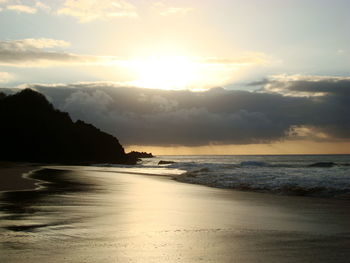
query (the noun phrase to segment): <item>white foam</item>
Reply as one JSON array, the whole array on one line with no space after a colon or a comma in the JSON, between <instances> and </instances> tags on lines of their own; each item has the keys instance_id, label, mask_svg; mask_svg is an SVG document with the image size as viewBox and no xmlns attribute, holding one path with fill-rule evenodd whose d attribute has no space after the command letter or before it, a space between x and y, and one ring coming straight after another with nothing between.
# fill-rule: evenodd
<instances>
[{"instance_id":1,"label":"white foam","mask_svg":"<svg viewBox=\"0 0 350 263\"><path fill-rule=\"evenodd\" d=\"M344 167L324 168L292 168L261 167L253 169L245 168L211 170L210 168L205 170L189 171L178 179L185 182L207 185L215 187L236 189L257 191L261 191L291 194L310 195L333 196L343 194L350 194L350 178L349 169Z\"/></svg>"},{"instance_id":2,"label":"white foam","mask_svg":"<svg viewBox=\"0 0 350 263\"><path fill-rule=\"evenodd\" d=\"M127 166L115 165L103 168L118 171L131 172L133 173L165 175L176 177L178 181L206 185L221 188L228 188L252 191L261 191L275 193L305 195L332 196L343 195L350 195L350 160L350 156L243 156L162 156L157 158L143 159L143 163L133 166ZM336 164L331 167L311 167L310 165L320 162L333 162ZM171 161L176 162L164 165L158 165L159 160Z\"/></svg>"}]
</instances>

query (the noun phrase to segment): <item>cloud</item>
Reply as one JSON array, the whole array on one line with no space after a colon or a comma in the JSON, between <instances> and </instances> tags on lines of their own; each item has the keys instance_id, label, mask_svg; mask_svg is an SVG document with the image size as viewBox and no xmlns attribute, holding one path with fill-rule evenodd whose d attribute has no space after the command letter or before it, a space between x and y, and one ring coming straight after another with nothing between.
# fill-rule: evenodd
<instances>
[{"instance_id":1,"label":"cloud","mask_svg":"<svg viewBox=\"0 0 350 263\"><path fill-rule=\"evenodd\" d=\"M170 6L162 2L157 2L152 4L151 8L157 12L162 16L179 15L183 15L187 14L192 11L193 11L193 8L185 7L180 7Z\"/></svg>"},{"instance_id":2,"label":"cloud","mask_svg":"<svg viewBox=\"0 0 350 263\"><path fill-rule=\"evenodd\" d=\"M29 39L9 40L0 40L0 66L41 68L46 67L60 67L64 66L75 67L79 67L78 70L83 70L81 66L90 66L90 69L94 66L97 73L104 78L111 78L107 74L105 69L108 67L115 72L119 71L119 75L115 74L114 81L122 81L127 85L151 88L159 88L178 89L189 88L195 90L209 89L215 86L230 84L234 78L239 76L239 72L271 62L266 54L258 53L245 53L235 58L199 57L188 58L178 57L167 57L156 59L124 59L120 57L79 54L69 53L64 50L71 45L70 43L62 40L43 38L27 38ZM160 78L159 76L160 70L162 73Z\"/></svg>"},{"instance_id":3,"label":"cloud","mask_svg":"<svg viewBox=\"0 0 350 263\"><path fill-rule=\"evenodd\" d=\"M243 54L238 57L229 59L227 58L219 58L215 57L207 58L203 59L203 62L210 64L223 64L235 66L247 66L252 65L267 64L275 62L275 60L264 53L260 52L244 52Z\"/></svg>"},{"instance_id":4,"label":"cloud","mask_svg":"<svg viewBox=\"0 0 350 263\"><path fill-rule=\"evenodd\" d=\"M57 14L62 15L66 15L74 17L78 19L82 23L88 22L99 19L108 19L118 17L137 18L138 16L136 11L136 7L132 4L126 1L122 0L66 0L61 8L57 9Z\"/></svg>"},{"instance_id":5,"label":"cloud","mask_svg":"<svg viewBox=\"0 0 350 263\"><path fill-rule=\"evenodd\" d=\"M96 90L89 94L85 92L81 91L77 91L71 94L65 101L62 107L65 111L71 112L75 112L79 115L93 114L97 114L97 116L102 113L107 113L107 105L113 102L112 98L101 90Z\"/></svg>"},{"instance_id":6,"label":"cloud","mask_svg":"<svg viewBox=\"0 0 350 263\"><path fill-rule=\"evenodd\" d=\"M48 4L38 1L35 2L35 7L42 10L47 11L51 11L51 8Z\"/></svg>"},{"instance_id":7,"label":"cloud","mask_svg":"<svg viewBox=\"0 0 350 263\"><path fill-rule=\"evenodd\" d=\"M23 5L8 5L7 8L9 10L15 11L23 13L33 14L37 12L37 9L29 6Z\"/></svg>"},{"instance_id":8,"label":"cloud","mask_svg":"<svg viewBox=\"0 0 350 263\"><path fill-rule=\"evenodd\" d=\"M313 76L291 75L277 75L259 82L252 83L249 85L262 85L265 92L270 92L288 95L291 96L323 96L326 94L340 95L343 94L349 95L350 89L350 77L332 76Z\"/></svg>"},{"instance_id":9,"label":"cloud","mask_svg":"<svg viewBox=\"0 0 350 263\"><path fill-rule=\"evenodd\" d=\"M37 13L39 10L54 14L72 16L82 23L89 22L100 19L106 20L118 17L123 17L134 18L138 17L136 8L133 4L126 0L71 0L49 1L46 2L33 0L0 0L0 12L6 10L12 10L20 13L33 14Z\"/></svg>"},{"instance_id":10,"label":"cloud","mask_svg":"<svg viewBox=\"0 0 350 263\"><path fill-rule=\"evenodd\" d=\"M0 83L5 83L10 81L13 77L13 75L7 72L0 72Z\"/></svg>"},{"instance_id":11,"label":"cloud","mask_svg":"<svg viewBox=\"0 0 350 263\"><path fill-rule=\"evenodd\" d=\"M70 45L67 41L53 39L43 38L36 39L30 38L27 39L16 40L10 41L1 41L0 44L1 48L8 49L24 50L33 49L49 48L58 47L66 47Z\"/></svg>"},{"instance_id":12,"label":"cloud","mask_svg":"<svg viewBox=\"0 0 350 263\"><path fill-rule=\"evenodd\" d=\"M187 90L177 91L170 91L124 87L111 83L77 83L79 84L41 85L34 85L30 86L45 94L53 102L56 107L69 112L74 119L80 119L92 123L101 129L117 136L124 145L181 146L196 146L214 144L250 144L274 142L286 139L308 139L320 141L350 140L350 119L347 115L350 111L350 93L338 92L330 92L320 96L299 97L267 91L251 92L218 88L203 92L192 92Z\"/></svg>"},{"instance_id":13,"label":"cloud","mask_svg":"<svg viewBox=\"0 0 350 263\"><path fill-rule=\"evenodd\" d=\"M0 12L6 10L14 11L20 13L33 14L37 13L38 9L42 9L42 7L46 4L41 3L40 1L30 0L25 1L23 0L0 0Z\"/></svg>"},{"instance_id":14,"label":"cloud","mask_svg":"<svg viewBox=\"0 0 350 263\"><path fill-rule=\"evenodd\" d=\"M10 40L0 41L0 65L5 66L35 67L48 66L58 66L63 64L68 65L96 63L98 59L97 57L80 55L62 52L63 51L58 51L46 50L48 49L66 47L70 45L66 41L44 38L39 39L32 39Z\"/></svg>"}]
</instances>

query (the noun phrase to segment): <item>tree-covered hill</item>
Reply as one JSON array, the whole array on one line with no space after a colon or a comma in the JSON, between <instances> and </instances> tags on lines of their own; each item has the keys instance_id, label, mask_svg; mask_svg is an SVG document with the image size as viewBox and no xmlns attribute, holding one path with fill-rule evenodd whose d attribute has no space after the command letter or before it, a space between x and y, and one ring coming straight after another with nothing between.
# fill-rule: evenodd
<instances>
[{"instance_id":1,"label":"tree-covered hill","mask_svg":"<svg viewBox=\"0 0 350 263\"><path fill-rule=\"evenodd\" d=\"M5 94L0 93L0 160L52 163L73 164L106 163L133 163L137 160L126 155L124 149L116 138L106 133L101 131L92 125L79 120L74 123L68 114L55 109L51 103L42 94L30 89L25 89L18 93L6 96Z\"/></svg>"}]
</instances>

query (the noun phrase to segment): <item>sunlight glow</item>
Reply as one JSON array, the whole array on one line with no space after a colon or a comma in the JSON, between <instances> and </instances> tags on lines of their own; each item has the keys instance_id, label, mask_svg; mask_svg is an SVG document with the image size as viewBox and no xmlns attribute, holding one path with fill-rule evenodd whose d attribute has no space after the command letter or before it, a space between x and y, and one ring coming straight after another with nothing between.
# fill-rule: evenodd
<instances>
[{"instance_id":1,"label":"sunlight glow","mask_svg":"<svg viewBox=\"0 0 350 263\"><path fill-rule=\"evenodd\" d=\"M104 62L105 65L114 67L114 72L110 72L119 79L123 76L127 79L124 83L132 86L144 88L168 90L179 90L204 91L214 87L218 87L229 84L238 79L242 76L247 68L261 64L261 58L255 55L252 57L242 57L237 55L237 58L231 59L225 59L214 57L193 56L186 52L166 51L163 53L161 47L158 52L144 52L128 59L120 59ZM107 67L102 74L106 74ZM113 80L113 75L109 77Z\"/></svg>"},{"instance_id":2,"label":"sunlight glow","mask_svg":"<svg viewBox=\"0 0 350 263\"><path fill-rule=\"evenodd\" d=\"M180 89L189 88L198 81L200 70L200 65L196 61L184 56L153 56L146 59L131 61L131 69L136 73L136 80L132 84L142 87L160 89Z\"/></svg>"}]
</instances>

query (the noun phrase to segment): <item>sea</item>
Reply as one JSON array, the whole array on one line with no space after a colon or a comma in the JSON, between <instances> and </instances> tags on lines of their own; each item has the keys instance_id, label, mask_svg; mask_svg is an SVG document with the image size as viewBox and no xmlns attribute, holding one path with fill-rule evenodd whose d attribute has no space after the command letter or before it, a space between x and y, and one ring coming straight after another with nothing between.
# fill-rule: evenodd
<instances>
[{"instance_id":1,"label":"sea","mask_svg":"<svg viewBox=\"0 0 350 263\"><path fill-rule=\"evenodd\" d=\"M204 155L178 155L176 156L157 156L153 158L146 158L141 160L139 164L128 169L138 173L165 175L173 176L175 180L182 182L196 184L219 188L234 189L244 191L251 191L264 192L287 195L295 195L329 197L346 198L350 198L350 155ZM165 164L158 164L162 161L169 162ZM117 168L123 169L123 166L115 166ZM112 166L114 165L101 165L104 166Z\"/></svg>"}]
</instances>

